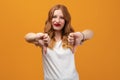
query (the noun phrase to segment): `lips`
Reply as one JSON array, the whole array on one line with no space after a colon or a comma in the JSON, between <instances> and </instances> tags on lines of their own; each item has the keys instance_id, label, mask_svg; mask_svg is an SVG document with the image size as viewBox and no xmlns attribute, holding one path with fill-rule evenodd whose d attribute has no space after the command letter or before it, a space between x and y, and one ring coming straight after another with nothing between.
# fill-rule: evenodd
<instances>
[{"instance_id":1,"label":"lips","mask_svg":"<svg viewBox=\"0 0 120 80\"><path fill-rule=\"evenodd\" d=\"M61 24L53 24L58 27L59 26L61 26Z\"/></svg>"}]
</instances>

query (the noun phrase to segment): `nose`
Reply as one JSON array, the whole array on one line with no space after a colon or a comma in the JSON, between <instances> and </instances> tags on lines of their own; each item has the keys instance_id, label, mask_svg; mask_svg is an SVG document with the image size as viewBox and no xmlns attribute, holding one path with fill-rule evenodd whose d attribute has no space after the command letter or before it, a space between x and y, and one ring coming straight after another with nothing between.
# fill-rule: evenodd
<instances>
[{"instance_id":1,"label":"nose","mask_svg":"<svg viewBox=\"0 0 120 80\"><path fill-rule=\"evenodd\" d=\"M58 18L56 18L56 22L59 23L60 21L60 19Z\"/></svg>"}]
</instances>

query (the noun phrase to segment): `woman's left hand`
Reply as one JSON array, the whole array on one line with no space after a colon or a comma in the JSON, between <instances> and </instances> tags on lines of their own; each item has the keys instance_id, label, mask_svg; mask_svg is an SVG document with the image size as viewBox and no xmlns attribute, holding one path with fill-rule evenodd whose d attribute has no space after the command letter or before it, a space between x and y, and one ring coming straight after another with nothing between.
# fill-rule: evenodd
<instances>
[{"instance_id":1,"label":"woman's left hand","mask_svg":"<svg viewBox=\"0 0 120 80\"><path fill-rule=\"evenodd\" d=\"M81 44L81 39L82 41L84 37L82 33L80 32L73 32L75 33L70 33L68 36L68 41L71 45L76 46Z\"/></svg>"}]
</instances>

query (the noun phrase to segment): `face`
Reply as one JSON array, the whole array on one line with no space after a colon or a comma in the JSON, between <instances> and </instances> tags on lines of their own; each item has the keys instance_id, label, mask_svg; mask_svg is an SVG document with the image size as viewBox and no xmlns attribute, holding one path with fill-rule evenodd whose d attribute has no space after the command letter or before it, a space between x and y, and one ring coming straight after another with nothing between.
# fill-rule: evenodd
<instances>
[{"instance_id":1,"label":"face","mask_svg":"<svg viewBox=\"0 0 120 80\"><path fill-rule=\"evenodd\" d=\"M52 25L54 30L61 31L65 24L65 22L63 14L61 10L59 9L60 10L55 10L52 18Z\"/></svg>"}]
</instances>

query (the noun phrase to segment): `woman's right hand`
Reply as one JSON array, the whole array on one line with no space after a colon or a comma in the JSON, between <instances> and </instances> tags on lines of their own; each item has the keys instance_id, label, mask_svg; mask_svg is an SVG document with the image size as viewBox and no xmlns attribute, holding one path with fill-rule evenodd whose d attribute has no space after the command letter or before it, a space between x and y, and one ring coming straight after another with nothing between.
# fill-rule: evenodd
<instances>
[{"instance_id":1,"label":"woman's right hand","mask_svg":"<svg viewBox=\"0 0 120 80\"><path fill-rule=\"evenodd\" d=\"M25 35L25 39L27 42L35 44L37 46L38 46L42 47L45 53L46 53L47 47L48 46L50 42L50 38L48 34L46 33L35 33L37 34L33 33L29 33Z\"/></svg>"},{"instance_id":2,"label":"woman's right hand","mask_svg":"<svg viewBox=\"0 0 120 80\"><path fill-rule=\"evenodd\" d=\"M48 34L46 33L37 33L36 36L35 42L36 40L35 44L37 41L37 45L42 46L48 46L49 42L50 42L50 38Z\"/></svg>"},{"instance_id":3,"label":"woman's right hand","mask_svg":"<svg viewBox=\"0 0 120 80\"><path fill-rule=\"evenodd\" d=\"M34 33L30 32L32 33L27 33L25 36L25 40L30 43L32 43L38 46L44 46L49 44L50 40L50 38L47 33Z\"/></svg>"},{"instance_id":4,"label":"woman's right hand","mask_svg":"<svg viewBox=\"0 0 120 80\"><path fill-rule=\"evenodd\" d=\"M45 54L47 52L47 48L50 42L50 38L48 34L46 33L37 33L36 36L36 42L34 44L38 46L40 46L44 49L43 50Z\"/></svg>"}]
</instances>

